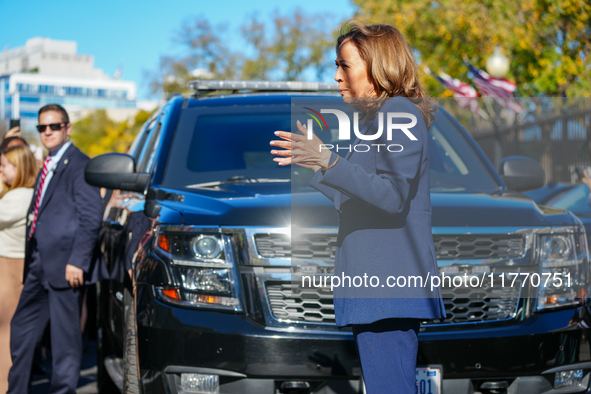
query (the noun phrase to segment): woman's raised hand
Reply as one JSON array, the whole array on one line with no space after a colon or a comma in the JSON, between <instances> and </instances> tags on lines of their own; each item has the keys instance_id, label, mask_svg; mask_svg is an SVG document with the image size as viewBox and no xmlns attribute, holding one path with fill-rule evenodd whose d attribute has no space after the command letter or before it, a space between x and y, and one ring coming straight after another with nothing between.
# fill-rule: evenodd
<instances>
[{"instance_id":1,"label":"woman's raised hand","mask_svg":"<svg viewBox=\"0 0 591 394\"><path fill-rule=\"evenodd\" d=\"M277 162L282 166L294 164L316 171L320 168L328 167L330 158L330 150L326 149L321 149L323 143L317 136L313 134L313 138L309 140L307 137L307 128L298 121L297 124L298 131L302 134L298 134L282 131L276 131L275 134L284 140L274 140L269 143L275 147L284 148L284 150L272 150L271 153L276 156L273 160Z\"/></svg>"}]
</instances>

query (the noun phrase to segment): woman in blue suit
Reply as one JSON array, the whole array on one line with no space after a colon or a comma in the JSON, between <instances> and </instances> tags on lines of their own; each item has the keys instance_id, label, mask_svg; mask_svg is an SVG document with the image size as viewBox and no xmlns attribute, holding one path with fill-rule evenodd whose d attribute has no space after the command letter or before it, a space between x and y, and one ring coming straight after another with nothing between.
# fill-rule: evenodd
<instances>
[{"instance_id":1,"label":"woman in blue suit","mask_svg":"<svg viewBox=\"0 0 591 394\"><path fill-rule=\"evenodd\" d=\"M298 122L297 126L302 135L279 131L274 133L283 140L271 141L271 145L285 150L271 150L280 165L296 164L316 171L310 184L333 201L340 218L334 275L341 282L334 289L336 325L352 327L360 357L367 393L414 393L419 324L421 320L446 317L439 287L431 285L438 273L431 231L431 212L429 176L428 129L433 119L434 106L419 84L416 64L411 50L401 33L393 26L352 24L337 40L336 78L343 101L366 113L365 137L356 139L354 146L376 134L381 134L376 140L364 141L374 149L351 150L343 160L334 152L319 148L322 142L315 136L309 141L305 127ZM406 130L399 129L386 133L386 123L407 124L414 118ZM362 286L347 282L347 278L365 278Z\"/></svg>"}]
</instances>

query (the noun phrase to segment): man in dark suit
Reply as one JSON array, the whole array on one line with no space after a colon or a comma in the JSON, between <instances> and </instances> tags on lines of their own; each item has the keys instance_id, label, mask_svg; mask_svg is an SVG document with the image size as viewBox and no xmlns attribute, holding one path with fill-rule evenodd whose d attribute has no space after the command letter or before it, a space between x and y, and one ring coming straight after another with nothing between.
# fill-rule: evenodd
<instances>
[{"instance_id":1,"label":"man in dark suit","mask_svg":"<svg viewBox=\"0 0 591 394\"><path fill-rule=\"evenodd\" d=\"M34 350L49 320L52 346L52 366L51 393L74 393L78 382L82 352L80 317L82 290L91 267L92 255L102 218L102 203L98 189L87 184L84 180L84 168L89 158L78 150L69 140L72 129L67 112L59 105L49 104L39 110L39 129L41 142L49 152L35 186L35 192L29 209L27 225L27 238L23 279L24 286L16 312L11 323L11 352L13 364L9 374L9 393L27 393Z\"/></svg>"}]
</instances>

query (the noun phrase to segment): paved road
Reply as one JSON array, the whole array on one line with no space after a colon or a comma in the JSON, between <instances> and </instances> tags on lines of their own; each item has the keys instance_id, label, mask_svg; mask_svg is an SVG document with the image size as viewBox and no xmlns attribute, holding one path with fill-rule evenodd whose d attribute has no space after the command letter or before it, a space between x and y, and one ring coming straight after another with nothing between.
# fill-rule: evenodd
<instances>
[{"instance_id":1,"label":"paved road","mask_svg":"<svg viewBox=\"0 0 591 394\"><path fill-rule=\"evenodd\" d=\"M97 394L98 392L96 382L97 377L96 354L96 341L90 341L87 351L83 355L81 371L78 387L76 391L77 394ZM32 386L29 394L44 394L48 393L50 387L51 369L51 361L48 360L42 364L46 371L46 375L33 375Z\"/></svg>"}]
</instances>

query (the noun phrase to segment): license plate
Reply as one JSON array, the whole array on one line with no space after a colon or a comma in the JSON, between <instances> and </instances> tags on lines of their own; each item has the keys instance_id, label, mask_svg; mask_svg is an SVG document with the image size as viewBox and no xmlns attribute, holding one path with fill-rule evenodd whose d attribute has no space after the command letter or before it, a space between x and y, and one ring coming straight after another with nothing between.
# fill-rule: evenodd
<instances>
[{"instance_id":1,"label":"license plate","mask_svg":"<svg viewBox=\"0 0 591 394\"><path fill-rule=\"evenodd\" d=\"M416 367L416 381L415 394L441 394L441 368L428 366L430 367Z\"/></svg>"}]
</instances>

